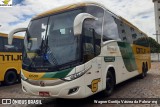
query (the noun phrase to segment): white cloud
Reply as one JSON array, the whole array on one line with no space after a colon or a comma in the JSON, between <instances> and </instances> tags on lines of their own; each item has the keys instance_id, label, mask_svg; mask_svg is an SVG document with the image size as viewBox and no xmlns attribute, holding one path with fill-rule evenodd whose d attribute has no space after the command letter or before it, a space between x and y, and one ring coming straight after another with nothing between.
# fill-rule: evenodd
<instances>
[{"instance_id":1,"label":"white cloud","mask_svg":"<svg viewBox=\"0 0 160 107\"><path fill-rule=\"evenodd\" d=\"M109 9L115 13L125 18L129 21L135 25L150 36L154 36L153 35L155 32L154 10L154 6L152 0L25 0L23 3L23 5L18 5L14 6L11 8L0 8L0 25L2 25L2 27L0 27L0 32L4 32L7 33L11 31L13 29L19 27L27 27L28 24L32 16L33 16L47 10L64 5L72 3L80 2L85 1L93 1L101 3L107 7ZM30 16L26 19L25 20L26 16ZM11 25L10 23L17 23Z\"/></svg>"}]
</instances>

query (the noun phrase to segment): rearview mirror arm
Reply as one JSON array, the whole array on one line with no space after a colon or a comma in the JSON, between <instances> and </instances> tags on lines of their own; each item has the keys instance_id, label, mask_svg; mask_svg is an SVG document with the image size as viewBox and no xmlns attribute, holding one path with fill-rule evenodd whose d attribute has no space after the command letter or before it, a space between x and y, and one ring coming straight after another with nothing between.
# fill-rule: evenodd
<instances>
[{"instance_id":1,"label":"rearview mirror arm","mask_svg":"<svg viewBox=\"0 0 160 107\"><path fill-rule=\"evenodd\" d=\"M12 30L8 35L8 44L11 45L12 45L13 37L14 34L20 32L24 32L28 29L26 28L19 28Z\"/></svg>"},{"instance_id":2,"label":"rearview mirror arm","mask_svg":"<svg viewBox=\"0 0 160 107\"><path fill-rule=\"evenodd\" d=\"M88 13L81 13L77 15L74 20L74 35L80 35L82 33L82 29L83 23L85 19L91 19L98 20L98 18Z\"/></svg>"}]
</instances>

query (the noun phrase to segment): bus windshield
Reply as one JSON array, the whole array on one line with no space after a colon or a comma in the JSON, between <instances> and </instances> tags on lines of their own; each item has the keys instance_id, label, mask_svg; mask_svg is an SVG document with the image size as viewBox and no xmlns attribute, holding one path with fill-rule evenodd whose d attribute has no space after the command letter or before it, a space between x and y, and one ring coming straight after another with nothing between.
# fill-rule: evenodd
<instances>
[{"instance_id":1,"label":"bus windshield","mask_svg":"<svg viewBox=\"0 0 160 107\"><path fill-rule=\"evenodd\" d=\"M73 35L73 25L75 17L82 11L79 9L76 10L70 11L42 18L33 20L31 21L27 31L26 33L26 37L24 41L25 47L23 58L23 64L24 68L28 67L32 72L31 68L41 71L45 70L45 71L49 70L53 71L56 70L55 68L61 69L59 68L63 67L61 68L66 68L75 65L80 58L79 56L80 51L79 47L80 41L79 37Z\"/></svg>"}]
</instances>

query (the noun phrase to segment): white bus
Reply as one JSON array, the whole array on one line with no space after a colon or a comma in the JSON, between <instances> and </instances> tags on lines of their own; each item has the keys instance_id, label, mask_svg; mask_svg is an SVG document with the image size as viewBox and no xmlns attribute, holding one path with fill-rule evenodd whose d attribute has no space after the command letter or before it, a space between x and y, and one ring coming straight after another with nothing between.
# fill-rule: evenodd
<instances>
[{"instance_id":1,"label":"white bus","mask_svg":"<svg viewBox=\"0 0 160 107\"><path fill-rule=\"evenodd\" d=\"M21 75L22 81L22 90L26 93L33 95L48 96L58 98L84 98L92 95L101 91L108 96L112 93L115 85L120 83L135 76L139 75L143 78L146 76L147 72L150 68L150 50L146 34L141 31L136 27L121 17L116 15L107 9L102 4L94 3L84 2L61 7L43 13L38 15L31 20L28 28L19 28L12 31L9 35L9 43L11 46L12 42L13 34L24 31L26 32L24 43L23 59Z\"/></svg>"}]
</instances>

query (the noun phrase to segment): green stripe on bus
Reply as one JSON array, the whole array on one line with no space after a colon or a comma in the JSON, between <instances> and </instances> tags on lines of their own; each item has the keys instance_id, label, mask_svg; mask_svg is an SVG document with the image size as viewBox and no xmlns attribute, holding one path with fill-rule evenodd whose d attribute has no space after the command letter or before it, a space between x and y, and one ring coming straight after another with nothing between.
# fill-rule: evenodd
<instances>
[{"instance_id":1,"label":"green stripe on bus","mask_svg":"<svg viewBox=\"0 0 160 107\"><path fill-rule=\"evenodd\" d=\"M137 70L137 67L134 54L131 46L129 43L121 42L117 42L119 46L121 54L122 54L122 56L126 69L130 72L135 71L133 70Z\"/></svg>"},{"instance_id":2,"label":"green stripe on bus","mask_svg":"<svg viewBox=\"0 0 160 107\"><path fill-rule=\"evenodd\" d=\"M72 70L74 68L70 68L68 69L67 69L59 71L51 72L43 74L45 75L41 78L63 78L67 76Z\"/></svg>"}]
</instances>

